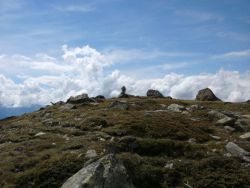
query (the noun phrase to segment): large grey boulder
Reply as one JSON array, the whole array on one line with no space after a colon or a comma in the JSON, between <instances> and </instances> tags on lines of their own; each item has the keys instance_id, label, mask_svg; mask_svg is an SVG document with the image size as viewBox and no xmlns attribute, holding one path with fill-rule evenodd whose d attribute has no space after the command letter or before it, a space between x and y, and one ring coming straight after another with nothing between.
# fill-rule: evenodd
<instances>
[{"instance_id":1,"label":"large grey boulder","mask_svg":"<svg viewBox=\"0 0 250 188\"><path fill-rule=\"evenodd\" d=\"M250 153L242 148L238 146L238 145L233 142L227 142L229 143L225 146L227 151L232 154L232 156L238 157L243 159L244 160L248 162L250 162L249 160L250 158L248 156Z\"/></svg>"},{"instance_id":2,"label":"large grey boulder","mask_svg":"<svg viewBox=\"0 0 250 188\"><path fill-rule=\"evenodd\" d=\"M113 154L108 154L110 155L107 155L95 162L93 162L87 165L67 180L62 186L62 188L134 188L134 186L126 171L126 169L121 161L117 160Z\"/></svg>"},{"instance_id":3,"label":"large grey boulder","mask_svg":"<svg viewBox=\"0 0 250 188\"><path fill-rule=\"evenodd\" d=\"M76 104L90 102L95 102L95 100L88 97L88 94L84 93L83 94L75 96L71 96L67 101L67 103Z\"/></svg>"},{"instance_id":4,"label":"large grey boulder","mask_svg":"<svg viewBox=\"0 0 250 188\"><path fill-rule=\"evenodd\" d=\"M220 99L216 97L214 93L213 93L211 89L207 88L200 90L196 96L196 100L201 101L221 101Z\"/></svg>"},{"instance_id":5,"label":"large grey boulder","mask_svg":"<svg viewBox=\"0 0 250 188\"><path fill-rule=\"evenodd\" d=\"M185 107L181 105L176 104L172 104L170 105L169 105L167 109L172 111L175 112L181 112L186 109L185 108Z\"/></svg>"},{"instance_id":6,"label":"large grey boulder","mask_svg":"<svg viewBox=\"0 0 250 188\"><path fill-rule=\"evenodd\" d=\"M148 97L162 98L164 97L162 93L157 90L155 90L149 89L146 94Z\"/></svg>"}]
</instances>

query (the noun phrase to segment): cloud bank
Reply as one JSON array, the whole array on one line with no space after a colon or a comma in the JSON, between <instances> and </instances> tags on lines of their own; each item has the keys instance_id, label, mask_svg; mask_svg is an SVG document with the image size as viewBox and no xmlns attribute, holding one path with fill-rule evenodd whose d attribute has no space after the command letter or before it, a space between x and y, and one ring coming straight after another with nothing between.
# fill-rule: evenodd
<instances>
[{"instance_id":1,"label":"cloud bank","mask_svg":"<svg viewBox=\"0 0 250 188\"><path fill-rule=\"evenodd\" d=\"M100 52L93 48L86 46L74 48L70 48L66 45L62 47L63 53L62 58L57 58L51 57L45 54L39 54L34 57L29 57L18 55L0 55L0 104L7 106L29 106L33 104L40 104L42 105L61 100L65 100L72 95L76 95L85 92L92 96L101 94L107 97L119 95L121 86L125 85L129 93L136 95L144 95L149 88L160 90L166 96L170 95L175 98L186 99L194 99L198 90L208 87L212 89L218 97L226 101L233 101L231 102L244 101L250 99L250 73L248 72L241 74L235 71L220 70L214 74L203 74L187 76L173 73L167 74L164 77L155 79L136 79L128 75L122 74L120 70L113 70L112 66L122 60L123 56L119 56L120 52L115 55L115 51L108 53L104 52ZM107 69L112 70L111 73L105 73Z\"/></svg>"}]
</instances>

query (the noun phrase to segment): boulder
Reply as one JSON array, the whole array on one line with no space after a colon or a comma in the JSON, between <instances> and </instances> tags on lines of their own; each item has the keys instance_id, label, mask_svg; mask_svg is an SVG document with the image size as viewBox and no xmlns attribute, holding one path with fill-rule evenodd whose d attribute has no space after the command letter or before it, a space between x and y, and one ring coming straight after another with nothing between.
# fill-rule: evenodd
<instances>
[{"instance_id":1,"label":"boulder","mask_svg":"<svg viewBox=\"0 0 250 188\"><path fill-rule=\"evenodd\" d=\"M97 161L88 164L67 180L62 186L62 188L134 188L134 186L126 171L126 169L121 161L117 160L113 154L110 154L105 156Z\"/></svg>"},{"instance_id":2,"label":"boulder","mask_svg":"<svg viewBox=\"0 0 250 188\"><path fill-rule=\"evenodd\" d=\"M103 102L105 99L106 98L102 95L97 95L97 96L92 98L94 101L99 102Z\"/></svg>"},{"instance_id":3,"label":"boulder","mask_svg":"<svg viewBox=\"0 0 250 188\"><path fill-rule=\"evenodd\" d=\"M215 119L220 119L228 117L226 115L216 110L212 110L208 112L208 116L212 119L217 118Z\"/></svg>"},{"instance_id":4,"label":"boulder","mask_svg":"<svg viewBox=\"0 0 250 188\"><path fill-rule=\"evenodd\" d=\"M106 98L102 95L98 95L94 98L96 99L100 99L104 100Z\"/></svg>"},{"instance_id":5,"label":"boulder","mask_svg":"<svg viewBox=\"0 0 250 188\"><path fill-rule=\"evenodd\" d=\"M236 129L230 126L224 126L224 129L230 132L234 132L235 130Z\"/></svg>"},{"instance_id":6,"label":"boulder","mask_svg":"<svg viewBox=\"0 0 250 188\"><path fill-rule=\"evenodd\" d=\"M235 123L235 127L238 127L236 128L242 131L246 131L246 132L250 131L250 121L246 119L237 119Z\"/></svg>"},{"instance_id":7,"label":"boulder","mask_svg":"<svg viewBox=\"0 0 250 188\"><path fill-rule=\"evenodd\" d=\"M229 143L225 146L227 151L232 154L232 156L243 158L244 156L249 155L249 152L240 147L236 144L233 142L227 142Z\"/></svg>"},{"instance_id":8,"label":"boulder","mask_svg":"<svg viewBox=\"0 0 250 188\"><path fill-rule=\"evenodd\" d=\"M181 112L186 109L185 108L185 107L181 105L176 104L172 104L170 105L169 105L167 109L172 111L175 112Z\"/></svg>"},{"instance_id":9,"label":"boulder","mask_svg":"<svg viewBox=\"0 0 250 188\"><path fill-rule=\"evenodd\" d=\"M207 88L200 90L196 96L196 100L201 101L221 101L220 99L216 97L214 93L213 93L211 89Z\"/></svg>"},{"instance_id":10,"label":"boulder","mask_svg":"<svg viewBox=\"0 0 250 188\"><path fill-rule=\"evenodd\" d=\"M235 119L230 117L225 117L221 119L220 119L215 123L218 125L224 125L233 126L235 121Z\"/></svg>"},{"instance_id":11,"label":"boulder","mask_svg":"<svg viewBox=\"0 0 250 188\"><path fill-rule=\"evenodd\" d=\"M95 100L88 97L88 94L84 94L86 93L76 96L71 96L67 101L67 103L76 104L82 103L95 102Z\"/></svg>"},{"instance_id":12,"label":"boulder","mask_svg":"<svg viewBox=\"0 0 250 188\"><path fill-rule=\"evenodd\" d=\"M117 101L113 101L109 106L109 108L113 109L128 110L129 106L128 104L123 102Z\"/></svg>"},{"instance_id":13,"label":"boulder","mask_svg":"<svg viewBox=\"0 0 250 188\"><path fill-rule=\"evenodd\" d=\"M151 89L147 91L146 95L149 97L162 98L164 97L162 93L161 93L157 90L153 90Z\"/></svg>"}]
</instances>

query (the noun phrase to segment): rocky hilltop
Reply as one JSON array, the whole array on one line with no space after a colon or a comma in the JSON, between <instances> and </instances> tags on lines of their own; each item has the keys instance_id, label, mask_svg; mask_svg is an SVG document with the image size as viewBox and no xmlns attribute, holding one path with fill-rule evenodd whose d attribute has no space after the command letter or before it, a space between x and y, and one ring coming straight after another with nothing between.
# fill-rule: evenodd
<instances>
[{"instance_id":1,"label":"rocky hilltop","mask_svg":"<svg viewBox=\"0 0 250 188\"><path fill-rule=\"evenodd\" d=\"M6 118L0 121L0 187L35 187L90 188L94 187L107 188L138 188L185 187L189 188L218 187L245 188L250 187L250 103L235 103L221 102L209 89L198 93L197 100L181 100L164 97L158 90L148 90L147 97L133 96L125 93L127 89L123 88L119 98L106 99L101 95L91 98L86 94L71 97L65 102L61 101L43 108L37 111L17 117Z\"/></svg>"}]
</instances>

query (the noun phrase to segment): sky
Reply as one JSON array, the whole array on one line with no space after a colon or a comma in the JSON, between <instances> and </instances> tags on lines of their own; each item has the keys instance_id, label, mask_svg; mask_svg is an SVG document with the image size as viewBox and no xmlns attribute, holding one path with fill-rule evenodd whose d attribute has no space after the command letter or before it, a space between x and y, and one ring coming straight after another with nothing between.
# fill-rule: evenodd
<instances>
[{"instance_id":1,"label":"sky","mask_svg":"<svg viewBox=\"0 0 250 188\"><path fill-rule=\"evenodd\" d=\"M200 88L210 87L218 97L226 101L238 102L250 99L250 0L244 0L130 0L0 0L0 104L6 106L29 106L35 104L45 105L60 100L65 100L70 96L85 92L92 96L100 94L110 97L118 95L121 87L125 85L129 93L137 95L144 95L148 89L157 89L167 96L183 99L193 99Z\"/></svg>"}]
</instances>

